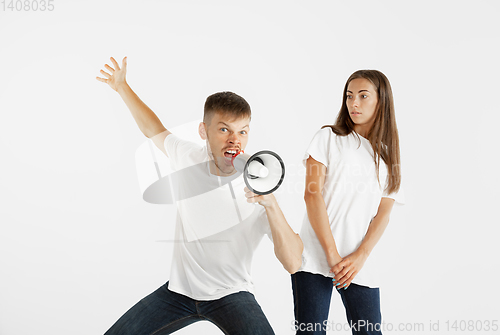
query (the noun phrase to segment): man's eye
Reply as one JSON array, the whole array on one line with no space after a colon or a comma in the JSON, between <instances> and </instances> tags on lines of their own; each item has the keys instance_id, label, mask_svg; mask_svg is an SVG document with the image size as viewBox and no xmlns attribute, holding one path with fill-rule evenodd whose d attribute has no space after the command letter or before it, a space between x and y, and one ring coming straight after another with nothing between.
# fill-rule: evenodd
<instances>
[{"instance_id":1,"label":"man's eye","mask_svg":"<svg viewBox=\"0 0 500 335\"><path fill-rule=\"evenodd\" d=\"M220 130L224 132L227 131L227 128L221 128Z\"/></svg>"},{"instance_id":2,"label":"man's eye","mask_svg":"<svg viewBox=\"0 0 500 335\"><path fill-rule=\"evenodd\" d=\"M248 133L245 131L241 131L240 133L244 135L244 134Z\"/></svg>"},{"instance_id":3,"label":"man's eye","mask_svg":"<svg viewBox=\"0 0 500 335\"><path fill-rule=\"evenodd\" d=\"M366 95L362 95L363 98L366 98L368 96Z\"/></svg>"}]
</instances>

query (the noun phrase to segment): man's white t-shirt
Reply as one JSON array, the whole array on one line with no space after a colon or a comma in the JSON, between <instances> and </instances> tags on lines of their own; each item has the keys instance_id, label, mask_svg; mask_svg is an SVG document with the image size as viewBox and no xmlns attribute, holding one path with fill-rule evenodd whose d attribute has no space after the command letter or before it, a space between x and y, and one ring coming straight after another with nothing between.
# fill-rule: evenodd
<instances>
[{"instance_id":1,"label":"man's white t-shirt","mask_svg":"<svg viewBox=\"0 0 500 335\"><path fill-rule=\"evenodd\" d=\"M265 210L263 206L256 204L253 211L244 215L241 222L215 234L197 239L188 239L182 217L179 213L179 206L176 220L175 241L169 283L169 289L197 300L214 300L239 291L246 291L254 293L254 286L251 276L251 265L253 252L266 233L272 242L271 232ZM222 177L211 174L209 170L209 158L206 146L200 146L194 143L182 139L173 133L165 137L164 146L172 167L176 171L186 170L194 166L202 167L196 170L196 185L210 185L217 181L220 185L231 185L233 192L239 196L244 195L245 184L241 173L236 177ZM216 210L234 210L235 204L231 197L221 197ZM208 213L202 216L206 225L217 225L216 219ZM184 193L192 192L192 183L186 182L180 182L176 187L185 188ZM195 211L200 212L200 208L191 208Z\"/></svg>"},{"instance_id":2,"label":"man's white t-shirt","mask_svg":"<svg viewBox=\"0 0 500 335\"><path fill-rule=\"evenodd\" d=\"M388 194L384 191L387 175L387 167L381 158L379 172L380 186L377 179L372 147L367 139L353 132L346 136L339 136L327 127L317 131L303 158L304 167L309 156L327 167L322 195L324 199L332 233L340 256L344 257L355 251L360 245L367 231L371 221L376 214L382 197L393 198L397 204L404 204L404 194L401 186L398 193ZM306 212L300 234L304 245L302 266L299 270L334 278L334 274L330 272L326 256L317 236L310 223ZM371 287L378 287L376 268L369 256L363 267L352 282L361 285Z\"/></svg>"}]
</instances>

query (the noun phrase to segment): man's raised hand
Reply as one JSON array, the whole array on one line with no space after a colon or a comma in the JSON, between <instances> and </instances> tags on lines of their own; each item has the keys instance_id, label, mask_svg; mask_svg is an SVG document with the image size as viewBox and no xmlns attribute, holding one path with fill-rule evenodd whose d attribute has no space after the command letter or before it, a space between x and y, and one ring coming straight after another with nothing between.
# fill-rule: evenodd
<instances>
[{"instance_id":1,"label":"man's raised hand","mask_svg":"<svg viewBox=\"0 0 500 335\"><path fill-rule=\"evenodd\" d=\"M110 74L101 69L100 73L104 75L107 79L98 77L96 77L97 80L106 83L114 90L118 92L119 86L126 84L126 78L125 80L127 61L127 57L124 57L122 61L122 67L121 69L115 59L112 57L109 59L113 62L114 68L105 63L105 68L111 72Z\"/></svg>"}]
</instances>

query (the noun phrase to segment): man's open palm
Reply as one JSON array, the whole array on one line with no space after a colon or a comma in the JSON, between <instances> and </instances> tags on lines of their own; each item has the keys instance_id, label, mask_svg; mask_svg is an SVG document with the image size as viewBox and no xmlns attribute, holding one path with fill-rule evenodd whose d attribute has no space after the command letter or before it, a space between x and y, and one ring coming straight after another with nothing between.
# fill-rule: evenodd
<instances>
[{"instance_id":1,"label":"man's open palm","mask_svg":"<svg viewBox=\"0 0 500 335\"><path fill-rule=\"evenodd\" d=\"M95 78L100 81L108 84L113 90L117 91L120 86L126 83L125 74L126 76L127 57L124 57L122 61L122 67L121 69L115 59L111 56L111 61L113 62L114 68L105 63L105 68L111 72L110 74L101 69L100 73L104 75L107 79L98 77Z\"/></svg>"}]
</instances>

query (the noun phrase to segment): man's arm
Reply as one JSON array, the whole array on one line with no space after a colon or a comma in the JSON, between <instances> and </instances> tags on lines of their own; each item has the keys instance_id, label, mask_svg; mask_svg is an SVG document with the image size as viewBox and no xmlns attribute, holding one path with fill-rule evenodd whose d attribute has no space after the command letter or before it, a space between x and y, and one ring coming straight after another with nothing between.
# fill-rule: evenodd
<instances>
[{"instance_id":1,"label":"man's arm","mask_svg":"<svg viewBox=\"0 0 500 335\"><path fill-rule=\"evenodd\" d=\"M155 145L168 156L164 147L165 137L172 133L166 129L153 111L142 101L126 82L118 87L118 92L131 112L137 124L144 135L152 140Z\"/></svg>"},{"instance_id":2,"label":"man's arm","mask_svg":"<svg viewBox=\"0 0 500 335\"><path fill-rule=\"evenodd\" d=\"M102 70L100 71L107 79L96 77L97 80L107 83L112 89L119 93L119 94L131 112L133 117L142 133L153 141L158 148L166 154L164 143L165 137L171 134L163 125L156 115L137 95L130 87L126 81L126 77L127 61L125 56L123 60L121 69L115 59L112 57L110 58L113 63L115 68L105 64L106 69L112 73L110 74Z\"/></svg>"},{"instance_id":3,"label":"man's arm","mask_svg":"<svg viewBox=\"0 0 500 335\"><path fill-rule=\"evenodd\" d=\"M270 226L274 245L274 251L276 256L286 270L293 275L302 265L302 260L303 244L299 235L294 232L287 222L273 194L262 195L258 195L252 192L245 186L247 201L251 203L258 203L265 207L266 212Z\"/></svg>"}]
</instances>

